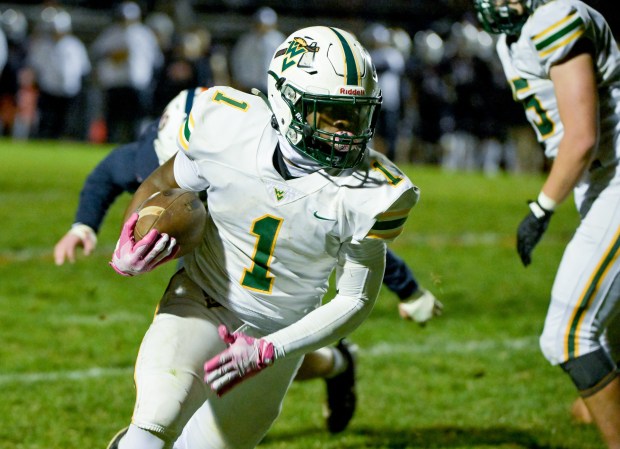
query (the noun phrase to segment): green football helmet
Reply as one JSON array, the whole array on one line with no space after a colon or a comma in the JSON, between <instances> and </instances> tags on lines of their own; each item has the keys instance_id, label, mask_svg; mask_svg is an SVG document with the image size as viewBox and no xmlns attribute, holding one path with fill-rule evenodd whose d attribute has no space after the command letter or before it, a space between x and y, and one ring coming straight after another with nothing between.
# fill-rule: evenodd
<instances>
[{"instance_id":1,"label":"green football helmet","mask_svg":"<svg viewBox=\"0 0 620 449\"><path fill-rule=\"evenodd\" d=\"M544 0L474 0L474 6L476 10L478 18L482 26L487 32L497 34L518 35L529 16ZM521 5L523 10L522 12L512 7L516 5Z\"/></svg>"},{"instance_id":2,"label":"green football helmet","mask_svg":"<svg viewBox=\"0 0 620 449\"><path fill-rule=\"evenodd\" d=\"M376 71L365 48L349 32L331 27L318 26L301 29L291 34L276 51L269 68L268 97L278 129L295 150L325 167L343 169L355 167L364 157L368 143L373 136L382 99ZM329 125L330 129L339 129L333 133L322 128L321 124Z\"/></svg>"}]
</instances>

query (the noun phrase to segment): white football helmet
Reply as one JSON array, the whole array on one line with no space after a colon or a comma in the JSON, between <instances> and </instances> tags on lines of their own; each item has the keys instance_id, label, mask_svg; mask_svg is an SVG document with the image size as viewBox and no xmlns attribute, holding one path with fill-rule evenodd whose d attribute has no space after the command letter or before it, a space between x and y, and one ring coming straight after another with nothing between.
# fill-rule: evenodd
<instances>
[{"instance_id":1,"label":"white football helmet","mask_svg":"<svg viewBox=\"0 0 620 449\"><path fill-rule=\"evenodd\" d=\"M278 129L295 149L323 166L342 169L356 166L363 159L368 143L373 135L382 99L375 68L367 51L352 34L340 29L322 26L301 29L293 33L278 47L270 64L268 74L268 97ZM336 128L340 122L345 123L340 131L330 132L319 128L322 121Z\"/></svg>"}]
</instances>

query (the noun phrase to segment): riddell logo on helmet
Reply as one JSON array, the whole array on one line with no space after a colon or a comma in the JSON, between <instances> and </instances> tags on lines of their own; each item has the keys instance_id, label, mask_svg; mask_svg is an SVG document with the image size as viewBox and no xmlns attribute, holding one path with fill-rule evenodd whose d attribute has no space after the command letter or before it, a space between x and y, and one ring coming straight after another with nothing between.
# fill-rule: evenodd
<instances>
[{"instance_id":1,"label":"riddell logo on helmet","mask_svg":"<svg viewBox=\"0 0 620 449\"><path fill-rule=\"evenodd\" d=\"M361 87L341 87L339 88L338 89L338 94L343 95L349 95L358 96L365 95L365 89Z\"/></svg>"}]
</instances>

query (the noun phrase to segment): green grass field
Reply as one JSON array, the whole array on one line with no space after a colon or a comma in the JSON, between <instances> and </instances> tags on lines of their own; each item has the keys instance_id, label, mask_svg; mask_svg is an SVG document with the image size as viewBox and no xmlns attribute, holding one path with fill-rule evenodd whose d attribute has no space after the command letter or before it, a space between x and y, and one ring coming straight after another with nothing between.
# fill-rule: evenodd
<instances>
[{"instance_id":1,"label":"green grass field","mask_svg":"<svg viewBox=\"0 0 620 449\"><path fill-rule=\"evenodd\" d=\"M320 380L293 384L281 416L260 447L265 449L358 448L387 449L424 448L476 449L488 448L599 449L604 448L594 428L573 423L568 410L576 395L568 378L558 368L549 366L539 351L537 339L546 310L551 283L563 249L578 219L570 201L559 209L529 268L522 268L514 249L514 230L526 211L525 200L536 195L542 182L541 176L501 176L490 179L477 174L443 173L436 168L405 166L407 173L422 190L421 200L411 215L406 231L392 247L409 262L422 284L432 290L445 306L445 314L422 329L398 318L395 295L384 289L372 316L350 337L360 348L358 375L359 408L348 430L337 436L327 434L321 415L324 385ZM106 219L95 254L72 265L54 266L52 247L71 225L81 185L87 174L110 148L68 143L14 143L0 140L0 432L0 449L103 449L112 435L130 420L134 397L132 368L138 347L174 264L137 278L122 278L107 265L121 225L120 216L129 196L120 197Z\"/></svg>"}]
</instances>

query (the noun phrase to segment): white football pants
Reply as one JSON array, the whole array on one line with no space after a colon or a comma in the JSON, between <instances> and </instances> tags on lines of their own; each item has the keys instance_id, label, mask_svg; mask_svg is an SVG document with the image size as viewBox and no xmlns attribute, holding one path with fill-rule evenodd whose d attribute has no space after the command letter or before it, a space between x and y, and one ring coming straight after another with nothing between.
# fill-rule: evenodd
<instances>
[{"instance_id":1,"label":"white football pants","mask_svg":"<svg viewBox=\"0 0 620 449\"><path fill-rule=\"evenodd\" d=\"M618 342L612 342L612 346L616 346L616 351L610 350L606 329L620 312L620 223L620 180L612 168L604 168L591 175L590 182L575 189L575 200L583 218L564 253L551 291L551 300L540 341L542 352L551 364L556 365L592 352L603 347L609 352L617 352Z\"/></svg>"},{"instance_id":2,"label":"white football pants","mask_svg":"<svg viewBox=\"0 0 620 449\"><path fill-rule=\"evenodd\" d=\"M219 399L203 381L205 362L226 348L216 329L222 323L232 330L242 330L249 335L259 337L260 332L246 327L228 311L207 298L202 290L186 277L182 269L172 279L159 305L157 313L142 342L136 363L135 380L137 393L132 424L155 433L170 442L175 441L174 449L200 449L253 448L260 442L279 414L283 400L301 362L302 357L292 357L279 360L272 366L238 385Z\"/></svg>"}]
</instances>

